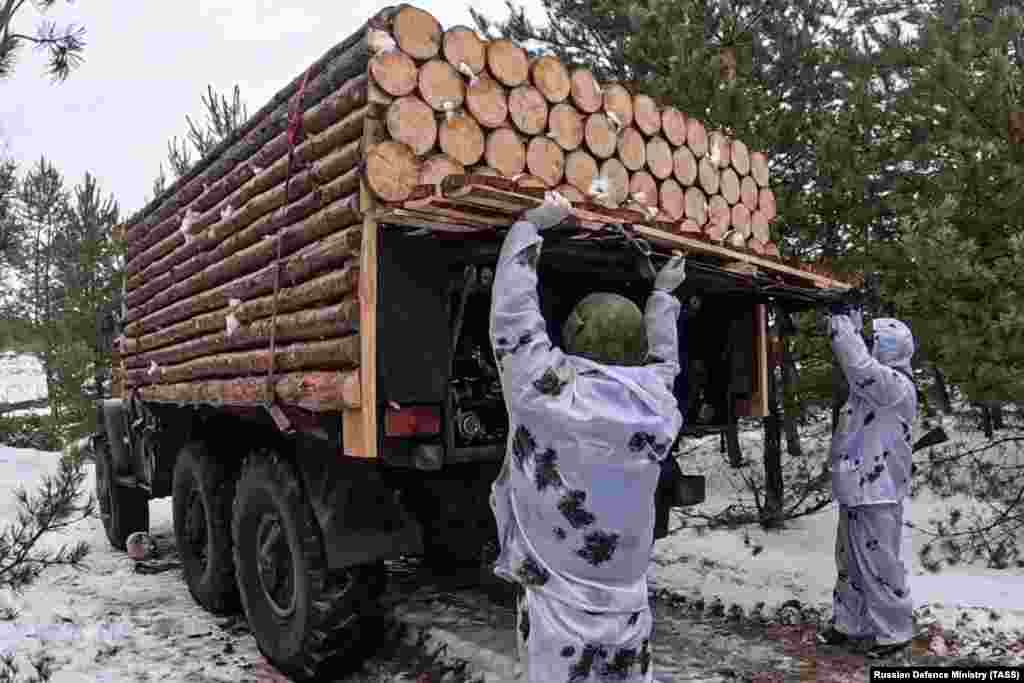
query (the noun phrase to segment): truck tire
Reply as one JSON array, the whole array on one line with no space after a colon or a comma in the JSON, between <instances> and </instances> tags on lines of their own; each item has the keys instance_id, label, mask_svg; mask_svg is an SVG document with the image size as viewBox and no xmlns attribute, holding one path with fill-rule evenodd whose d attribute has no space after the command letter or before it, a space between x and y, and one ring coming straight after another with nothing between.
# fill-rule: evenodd
<instances>
[{"instance_id":1,"label":"truck tire","mask_svg":"<svg viewBox=\"0 0 1024 683\"><path fill-rule=\"evenodd\" d=\"M379 566L334 572L328 570L320 531L295 469L276 453L263 451L247 457L237 484L232 523L236 578L244 611L262 654L280 670L296 680L309 680L317 677L329 665L340 665L361 649L364 618L373 607L380 585Z\"/></svg>"},{"instance_id":2,"label":"truck tire","mask_svg":"<svg viewBox=\"0 0 1024 683\"><path fill-rule=\"evenodd\" d=\"M186 583L194 599L207 610L216 614L226 614L236 611L239 604L232 549L231 517L236 483L236 471L229 461L212 456L203 442L190 442L183 447L176 459L172 487L172 500L174 533Z\"/></svg>"},{"instance_id":3,"label":"truck tire","mask_svg":"<svg viewBox=\"0 0 1024 683\"><path fill-rule=\"evenodd\" d=\"M110 452L105 448L98 448L95 456L94 471L97 501L100 514L107 537L112 547L125 552L127 538L134 532L149 532L149 493L135 486L129 486L119 482L114 475Z\"/></svg>"}]
</instances>

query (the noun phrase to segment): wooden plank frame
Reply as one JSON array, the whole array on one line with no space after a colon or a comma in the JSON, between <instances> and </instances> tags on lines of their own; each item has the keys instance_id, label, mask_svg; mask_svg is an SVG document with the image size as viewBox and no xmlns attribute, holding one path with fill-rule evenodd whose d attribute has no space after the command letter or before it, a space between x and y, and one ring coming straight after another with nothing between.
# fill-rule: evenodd
<instances>
[{"instance_id":1,"label":"wooden plank frame","mask_svg":"<svg viewBox=\"0 0 1024 683\"><path fill-rule=\"evenodd\" d=\"M769 416L769 380L768 373L772 371L769 363L768 352L768 317L766 304L755 304L754 311L754 326L752 344L754 376L754 389L751 401L750 417L758 417L763 418Z\"/></svg>"}]
</instances>

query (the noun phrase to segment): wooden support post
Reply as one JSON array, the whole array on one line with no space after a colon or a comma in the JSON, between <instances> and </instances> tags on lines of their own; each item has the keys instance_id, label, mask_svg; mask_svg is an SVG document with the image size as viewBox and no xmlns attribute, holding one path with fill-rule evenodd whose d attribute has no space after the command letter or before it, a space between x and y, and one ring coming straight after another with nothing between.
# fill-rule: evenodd
<instances>
[{"instance_id":1,"label":"wooden support post","mask_svg":"<svg viewBox=\"0 0 1024 683\"><path fill-rule=\"evenodd\" d=\"M753 347L754 361L753 365L754 373L754 389L752 397L751 417L767 417L769 413L769 380L768 373L773 371L769 366L768 349L767 308L765 304L756 304L754 312L754 332Z\"/></svg>"}]
</instances>

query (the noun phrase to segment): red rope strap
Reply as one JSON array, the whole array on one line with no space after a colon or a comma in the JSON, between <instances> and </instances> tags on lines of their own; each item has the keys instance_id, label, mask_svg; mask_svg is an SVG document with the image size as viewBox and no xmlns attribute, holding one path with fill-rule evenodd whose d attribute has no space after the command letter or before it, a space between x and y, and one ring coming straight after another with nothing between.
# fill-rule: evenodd
<instances>
[{"instance_id":1,"label":"red rope strap","mask_svg":"<svg viewBox=\"0 0 1024 683\"><path fill-rule=\"evenodd\" d=\"M274 286L272 304L272 320L270 342L270 359L265 390L265 406L273 411L275 400L276 336L281 270L281 244L280 227L275 231L276 249L274 268ZM292 178L295 147L302 131L302 113L301 104L310 74L313 69L312 65L305 74L299 89L290 107L287 135L289 147L285 191L282 207L287 207L290 202L290 183Z\"/></svg>"}]
</instances>

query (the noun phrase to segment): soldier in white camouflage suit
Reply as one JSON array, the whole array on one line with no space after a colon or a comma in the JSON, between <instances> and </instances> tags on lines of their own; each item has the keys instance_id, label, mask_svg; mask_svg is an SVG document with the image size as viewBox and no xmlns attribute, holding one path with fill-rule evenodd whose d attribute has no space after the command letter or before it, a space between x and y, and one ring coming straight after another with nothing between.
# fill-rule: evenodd
<instances>
[{"instance_id":1,"label":"soldier in white camouflage suit","mask_svg":"<svg viewBox=\"0 0 1024 683\"><path fill-rule=\"evenodd\" d=\"M836 544L837 582L834 594L833 625L818 637L823 644L852 644L874 658L891 655L909 644L913 629L913 611L906 569L900 556L904 500L908 494L911 480L912 428L917 412L917 396L910 363L916 347L910 330L904 323L888 317L872 320L872 334L862 339L863 318L859 309L839 305L829 320L833 352L848 381L851 396L841 412L830 450L834 497L841 509Z\"/></svg>"},{"instance_id":2,"label":"soldier in white camouflage suit","mask_svg":"<svg viewBox=\"0 0 1024 683\"><path fill-rule=\"evenodd\" d=\"M578 305L564 327L565 352L552 346L539 305L537 265L543 240L537 232L565 221L569 205L553 194L541 208L529 212L508 232L495 273L490 330L510 419L510 438L504 466L493 487L492 502L502 548L495 569L498 576L521 585L517 627L522 665L529 683L582 683L590 681L652 682L650 614L646 576L653 539L654 495L662 462L683 423L671 388L679 371L677 322L681 304L671 293L686 279L684 259L675 257L658 275L644 315L633 302L613 294L592 294Z\"/></svg>"}]
</instances>

